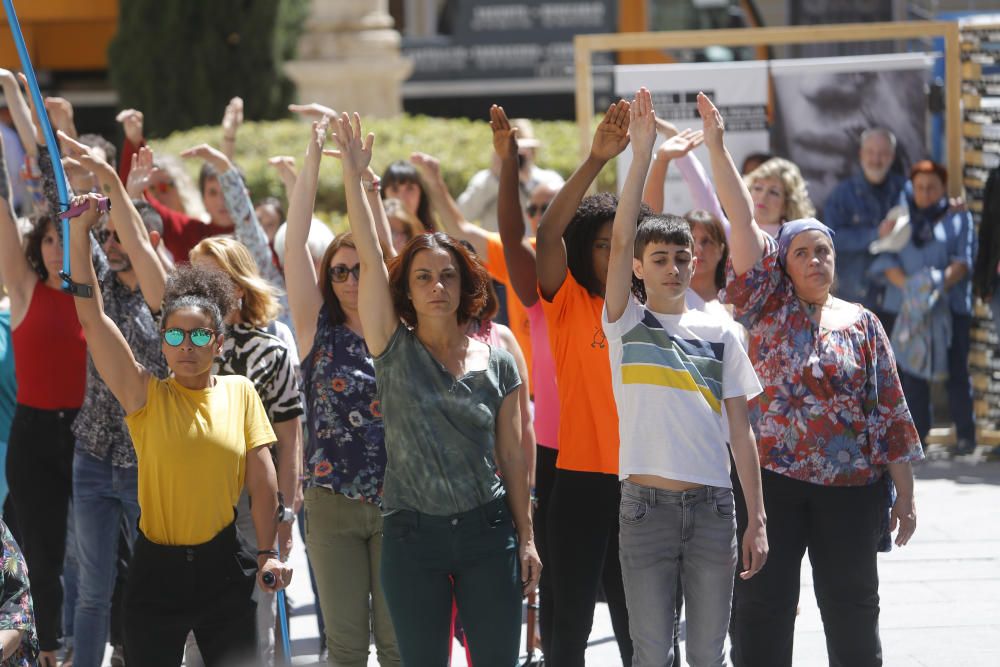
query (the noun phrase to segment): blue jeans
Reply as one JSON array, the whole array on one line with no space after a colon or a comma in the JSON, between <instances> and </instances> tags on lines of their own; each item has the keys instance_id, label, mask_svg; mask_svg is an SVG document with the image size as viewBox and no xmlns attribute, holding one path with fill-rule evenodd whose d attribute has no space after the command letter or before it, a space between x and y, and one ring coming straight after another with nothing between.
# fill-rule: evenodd
<instances>
[{"instance_id":1,"label":"blue jeans","mask_svg":"<svg viewBox=\"0 0 1000 667\"><path fill-rule=\"evenodd\" d=\"M674 630L678 576L679 572L687 607L687 662L694 667L725 665L724 646L730 618L734 574L737 563L735 503L732 489L706 486L683 492L666 491L639 485L625 480L622 485L619 515L620 524L619 541L622 572L629 613L629 626L634 652L632 667L668 667L674 664Z\"/></svg>"},{"instance_id":2,"label":"blue jeans","mask_svg":"<svg viewBox=\"0 0 1000 667\"><path fill-rule=\"evenodd\" d=\"M79 591L75 615L74 666L79 667L101 667L109 632L111 603L117 571L119 537L122 533L122 520L126 523L128 540L131 547L136 535L139 512L137 484L137 468L119 468L79 451L74 455L73 472L73 503L79 566Z\"/></svg>"}]
</instances>

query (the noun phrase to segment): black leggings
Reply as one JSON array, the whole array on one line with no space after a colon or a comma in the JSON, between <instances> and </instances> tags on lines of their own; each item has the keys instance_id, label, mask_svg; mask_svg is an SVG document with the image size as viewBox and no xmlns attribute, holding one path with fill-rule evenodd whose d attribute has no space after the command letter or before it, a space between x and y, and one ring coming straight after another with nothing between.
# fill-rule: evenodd
<instances>
[{"instance_id":1,"label":"black leggings","mask_svg":"<svg viewBox=\"0 0 1000 667\"><path fill-rule=\"evenodd\" d=\"M796 611L799 598L801 559L807 551L812 565L815 592L823 621L830 665L836 667L870 667L882 664L878 623L879 609L877 549L882 533L882 517L884 510L884 485L880 482L862 487L831 487L800 481L762 469L761 473L770 553L765 567L750 580L736 579L733 632L733 663L738 667L782 667L791 665Z\"/></svg>"},{"instance_id":2,"label":"black leggings","mask_svg":"<svg viewBox=\"0 0 1000 667\"><path fill-rule=\"evenodd\" d=\"M558 667L583 667L599 589L603 586L623 665L632 665L632 645L629 633L628 615L619 558L618 517L620 485L615 475L557 469L547 515L549 542L548 548L549 570L555 595L555 604L550 654L546 655L546 663Z\"/></svg>"},{"instance_id":3,"label":"black leggings","mask_svg":"<svg viewBox=\"0 0 1000 667\"><path fill-rule=\"evenodd\" d=\"M551 645L554 599L551 580L553 574L545 567L549 562L549 544L547 515L549 508L556 470L555 466L558 450L543 446L539 444L536 449L535 491L537 502L533 516L533 524L536 546L543 568L539 584L538 612L540 636L543 654L549 656Z\"/></svg>"},{"instance_id":4,"label":"black leggings","mask_svg":"<svg viewBox=\"0 0 1000 667\"><path fill-rule=\"evenodd\" d=\"M207 667L259 664L256 655L256 603L251 599L257 571L256 560L240 545L234 524L230 524L207 543L193 546L166 546L151 542L140 531L136 539L125 592L124 607L125 659L127 664L145 667L178 667L181 663L187 635L192 630Z\"/></svg>"},{"instance_id":5,"label":"black leggings","mask_svg":"<svg viewBox=\"0 0 1000 667\"><path fill-rule=\"evenodd\" d=\"M58 650L61 631L63 592L61 580L66 541L68 511L72 488L72 466L74 442L71 426L77 410L41 410L17 404L10 433L6 463L6 474L21 545L29 573L40 649L44 651Z\"/></svg>"}]
</instances>

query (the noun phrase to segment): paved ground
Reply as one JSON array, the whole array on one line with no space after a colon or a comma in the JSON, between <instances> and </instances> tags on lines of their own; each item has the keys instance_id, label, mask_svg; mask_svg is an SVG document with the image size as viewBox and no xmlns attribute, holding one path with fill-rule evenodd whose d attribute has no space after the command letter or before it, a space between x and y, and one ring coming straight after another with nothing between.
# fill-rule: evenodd
<instances>
[{"instance_id":1,"label":"paved ground","mask_svg":"<svg viewBox=\"0 0 1000 667\"><path fill-rule=\"evenodd\" d=\"M952 667L1000 665L1000 462L933 460L921 465L917 471L918 530L911 545L880 557L882 611L881 626L885 665ZM819 612L812 591L810 567L807 559L803 563L801 609L796 628L795 665L807 667L828 665ZM300 611L291 621L296 666L316 664L317 626L311 611L312 596L305 578L298 577L290 592ZM596 667L616 667L620 664L606 608L601 604L597 610L587 664ZM465 666L464 654L456 650L454 666ZM301 569L304 557L300 551L293 558ZM368 665L378 665L373 654Z\"/></svg>"}]
</instances>

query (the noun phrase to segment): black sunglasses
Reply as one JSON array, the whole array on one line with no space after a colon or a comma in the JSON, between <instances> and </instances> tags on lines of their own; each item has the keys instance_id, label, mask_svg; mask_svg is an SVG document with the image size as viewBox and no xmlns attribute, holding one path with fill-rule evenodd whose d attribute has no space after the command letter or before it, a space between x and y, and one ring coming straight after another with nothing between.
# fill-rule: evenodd
<instances>
[{"instance_id":1,"label":"black sunglasses","mask_svg":"<svg viewBox=\"0 0 1000 667\"><path fill-rule=\"evenodd\" d=\"M529 217L535 217L539 215L543 215L546 211L549 206L549 203L542 204L529 204L526 208Z\"/></svg>"},{"instance_id":2,"label":"black sunglasses","mask_svg":"<svg viewBox=\"0 0 1000 667\"><path fill-rule=\"evenodd\" d=\"M356 280L360 280L360 264L356 264L352 267L349 268L345 265L339 264L330 268L330 279L334 282L345 282L348 278L349 275L353 275Z\"/></svg>"},{"instance_id":3,"label":"black sunglasses","mask_svg":"<svg viewBox=\"0 0 1000 667\"><path fill-rule=\"evenodd\" d=\"M121 243L120 238L117 231L112 231L105 229L99 229L95 231L95 235L99 243L103 245L107 242L109 238L113 238L116 243L120 245Z\"/></svg>"}]
</instances>

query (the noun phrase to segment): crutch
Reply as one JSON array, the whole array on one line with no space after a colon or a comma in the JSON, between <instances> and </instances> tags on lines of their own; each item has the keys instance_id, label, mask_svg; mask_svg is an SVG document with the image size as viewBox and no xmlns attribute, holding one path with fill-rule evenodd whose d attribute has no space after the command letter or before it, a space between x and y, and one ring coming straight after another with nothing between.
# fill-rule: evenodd
<instances>
[{"instance_id":1,"label":"crutch","mask_svg":"<svg viewBox=\"0 0 1000 667\"><path fill-rule=\"evenodd\" d=\"M283 653L284 664L291 665L291 654L289 630L287 615L285 590L281 589L276 592L276 603L278 611L280 637ZM279 497L279 504L276 517L278 524L285 523L291 524L294 520L295 516L292 508L284 506L283 502ZM272 587L277 583L275 576L272 572L267 572L262 575L262 580L265 585ZM277 549L279 560L283 560L281 552L281 543L278 539Z\"/></svg>"},{"instance_id":2,"label":"crutch","mask_svg":"<svg viewBox=\"0 0 1000 667\"><path fill-rule=\"evenodd\" d=\"M59 274L62 279L62 289L77 297L92 297L93 291L92 286L76 283L71 280L69 230L69 219L82 213L85 207L75 207L70 210L68 190L58 144L45 107L12 0L3 0L6 15L29 89L46 142L54 173L59 198L63 252L63 268ZM105 197L103 212L111 206Z\"/></svg>"}]
</instances>

